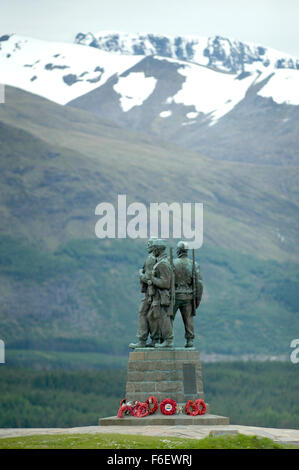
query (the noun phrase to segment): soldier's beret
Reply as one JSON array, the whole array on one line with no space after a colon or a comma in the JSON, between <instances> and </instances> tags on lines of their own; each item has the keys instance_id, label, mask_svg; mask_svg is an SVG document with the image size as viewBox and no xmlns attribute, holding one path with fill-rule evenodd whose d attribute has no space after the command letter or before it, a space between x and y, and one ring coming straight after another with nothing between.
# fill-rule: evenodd
<instances>
[{"instance_id":1,"label":"soldier's beret","mask_svg":"<svg viewBox=\"0 0 299 470\"><path fill-rule=\"evenodd\" d=\"M162 239L156 238L158 239L153 239L152 246L158 247L162 247L166 248L167 244L166 246L166 241Z\"/></svg>"},{"instance_id":2,"label":"soldier's beret","mask_svg":"<svg viewBox=\"0 0 299 470\"><path fill-rule=\"evenodd\" d=\"M188 244L187 242L183 241L179 241L177 244L177 248L184 250L188 250L189 249Z\"/></svg>"},{"instance_id":3,"label":"soldier's beret","mask_svg":"<svg viewBox=\"0 0 299 470\"><path fill-rule=\"evenodd\" d=\"M147 243L152 246L157 239L158 238L153 237L149 238L149 239Z\"/></svg>"}]
</instances>

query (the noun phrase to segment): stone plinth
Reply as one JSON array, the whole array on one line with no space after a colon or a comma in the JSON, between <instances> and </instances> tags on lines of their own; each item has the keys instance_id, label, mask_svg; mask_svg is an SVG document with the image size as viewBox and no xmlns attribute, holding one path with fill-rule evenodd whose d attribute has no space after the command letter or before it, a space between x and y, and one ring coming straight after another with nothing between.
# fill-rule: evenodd
<instances>
[{"instance_id":1,"label":"stone plinth","mask_svg":"<svg viewBox=\"0 0 299 470\"><path fill-rule=\"evenodd\" d=\"M152 348L142 348L130 353L128 365L126 391L126 397L127 401L131 401L135 400L144 402L150 395L156 396L160 403L164 398L170 398L174 400L178 403L185 403L190 399L195 400L199 398L204 398L202 375L201 364L198 351L194 348L187 349L183 348L173 348L165 350L160 350Z\"/></svg>"},{"instance_id":2,"label":"stone plinth","mask_svg":"<svg viewBox=\"0 0 299 470\"><path fill-rule=\"evenodd\" d=\"M206 414L194 417L184 414L182 414L167 416L158 411L153 415L141 418L126 416L120 419L116 416L99 419L99 424L102 426L110 426L114 425L121 426L151 426L155 425L159 426L163 425L170 426L193 425L204 426L225 425L229 424L229 418L221 416Z\"/></svg>"},{"instance_id":3,"label":"stone plinth","mask_svg":"<svg viewBox=\"0 0 299 470\"><path fill-rule=\"evenodd\" d=\"M199 398L204 398L202 375L202 368L199 353L195 348L169 348L162 350L151 348L139 348L130 353L127 373L126 396L126 401L139 401L144 402L149 396L154 396L158 399L159 403L166 398L170 398L176 401L180 405L185 405L188 400L195 400ZM116 416L104 418L99 420L99 424L103 426L116 425L130 425L135 426L148 425L229 425L229 418L210 414L209 405L207 404L207 412L203 415L194 417L184 414L180 414L169 416L163 415L159 408L154 415L143 418L139 418L128 416L120 418Z\"/></svg>"}]
</instances>

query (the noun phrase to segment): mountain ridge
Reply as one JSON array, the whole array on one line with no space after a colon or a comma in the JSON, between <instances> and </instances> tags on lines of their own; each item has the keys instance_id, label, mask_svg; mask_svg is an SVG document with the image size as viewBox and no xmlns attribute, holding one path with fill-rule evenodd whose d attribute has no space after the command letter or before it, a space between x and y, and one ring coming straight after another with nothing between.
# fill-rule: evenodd
<instances>
[{"instance_id":1,"label":"mountain ridge","mask_svg":"<svg viewBox=\"0 0 299 470\"><path fill-rule=\"evenodd\" d=\"M121 75L112 77L100 87L72 101L67 104L105 117L124 127L146 132L150 135L161 137L169 142L174 142L190 149L204 153L216 159L242 161L257 163L270 163L282 165L298 164L299 106L276 102L266 91L276 79L276 92L281 95L285 89L286 93L292 93L292 87L287 88L288 79L281 77L283 82L277 83L278 77L271 75L252 75L239 79L232 75L210 70L205 67L153 56L147 56ZM154 88L151 94L145 96L143 85L151 78L155 79ZM296 73L294 84L299 76L299 71L290 71ZM276 74L284 74L284 70L278 70ZM143 101L141 105L138 101L142 95Z\"/></svg>"},{"instance_id":2,"label":"mountain ridge","mask_svg":"<svg viewBox=\"0 0 299 470\"><path fill-rule=\"evenodd\" d=\"M109 34L102 45L106 50L92 47L89 40L77 38L77 43L52 43L14 35L5 35L0 38L0 82L44 97L60 104L80 108L109 120L124 128L128 128L175 143L217 159L288 165L298 164L299 96L297 61L290 61L287 56L265 50L245 48L240 42L233 43L213 38L208 49L208 38L196 54L190 50L198 62L191 61L170 57L169 46L165 38L164 45L167 49L163 57L163 48L156 44L156 49L143 50L144 55L112 52L119 46L117 41L111 43ZM132 37L128 36L130 40L128 52L132 51Z\"/></svg>"},{"instance_id":3,"label":"mountain ridge","mask_svg":"<svg viewBox=\"0 0 299 470\"><path fill-rule=\"evenodd\" d=\"M218 35L208 37L192 35L185 35L175 36L147 33L126 33L118 31L101 31L95 34L90 32L86 33L79 32L75 37L74 42L78 44L83 44L111 52L141 55L158 55L162 57L171 57L180 60L192 61L203 65L216 66L222 64L222 71L225 70L235 73L245 71L245 67L255 61L261 63L267 67L270 65L274 68L290 68L299 69L299 59L289 54L281 52L272 48L267 48L258 44L243 42ZM269 54L267 57L267 50Z\"/></svg>"}]
</instances>

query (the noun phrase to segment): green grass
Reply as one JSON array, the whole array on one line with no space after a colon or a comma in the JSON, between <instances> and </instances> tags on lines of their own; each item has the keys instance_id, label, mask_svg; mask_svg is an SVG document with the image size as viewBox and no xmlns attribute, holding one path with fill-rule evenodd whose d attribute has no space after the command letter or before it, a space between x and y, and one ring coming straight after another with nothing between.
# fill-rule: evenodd
<instances>
[{"instance_id":1,"label":"green grass","mask_svg":"<svg viewBox=\"0 0 299 470\"><path fill-rule=\"evenodd\" d=\"M78 434L74 435L66 434L61 434L57 435L38 435L22 437L0 439L0 449L278 449L290 447L277 444L271 439L254 436L248 436L241 434L230 436L219 436L215 437L209 436L202 439L194 439L171 437L157 437L134 435L126 436L119 434Z\"/></svg>"}]
</instances>

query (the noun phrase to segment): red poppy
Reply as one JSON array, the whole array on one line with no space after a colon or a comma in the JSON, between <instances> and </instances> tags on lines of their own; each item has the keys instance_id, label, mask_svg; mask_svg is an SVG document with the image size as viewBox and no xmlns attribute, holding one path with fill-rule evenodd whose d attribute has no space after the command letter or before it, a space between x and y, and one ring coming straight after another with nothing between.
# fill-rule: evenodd
<instances>
[{"instance_id":1,"label":"red poppy","mask_svg":"<svg viewBox=\"0 0 299 470\"><path fill-rule=\"evenodd\" d=\"M206 405L203 399L198 399L197 398L196 403L198 407L198 414L200 415L204 415L206 412Z\"/></svg>"},{"instance_id":2,"label":"red poppy","mask_svg":"<svg viewBox=\"0 0 299 470\"><path fill-rule=\"evenodd\" d=\"M151 396L146 400L146 402L148 406L148 410L150 415L155 413L157 410L159 405L157 397ZM153 405L151 408L150 405L153 404Z\"/></svg>"},{"instance_id":3,"label":"red poppy","mask_svg":"<svg viewBox=\"0 0 299 470\"><path fill-rule=\"evenodd\" d=\"M136 417L144 417L149 415L148 405L147 403L137 402L133 409L133 415Z\"/></svg>"},{"instance_id":4,"label":"red poppy","mask_svg":"<svg viewBox=\"0 0 299 470\"><path fill-rule=\"evenodd\" d=\"M188 400L185 406L185 410L186 414L193 416L196 416L198 414L199 408L196 401Z\"/></svg>"},{"instance_id":5,"label":"red poppy","mask_svg":"<svg viewBox=\"0 0 299 470\"><path fill-rule=\"evenodd\" d=\"M176 413L176 409L177 403L173 400L169 398L166 398L161 402L160 407L161 413L165 415L172 415Z\"/></svg>"},{"instance_id":6,"label":"red poppy","mask_svg":"<svg viewBox=\"0 0 299 470\"><path fill-rule=\"evenodd\" d=\"M133 410L131 406L127 405L123 405L119 407L118 414L117 413L118 418L123 418L123 415L126 414L132 415L133 414Z\"/></svg>"}]
</instances>

